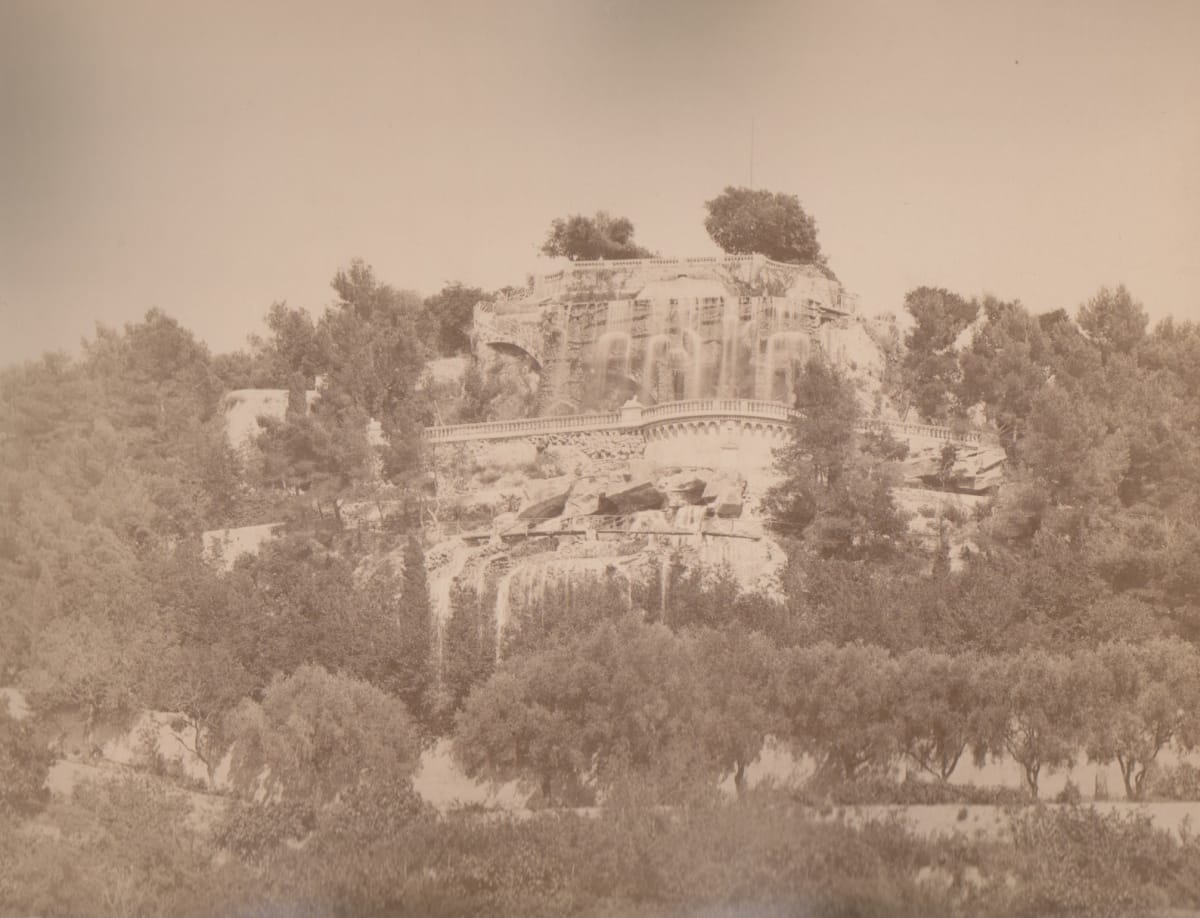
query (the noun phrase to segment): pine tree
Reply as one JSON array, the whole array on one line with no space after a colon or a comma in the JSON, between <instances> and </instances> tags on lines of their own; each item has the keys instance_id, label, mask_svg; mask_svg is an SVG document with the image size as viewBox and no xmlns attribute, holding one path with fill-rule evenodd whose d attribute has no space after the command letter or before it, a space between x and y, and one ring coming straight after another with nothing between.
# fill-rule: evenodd
<instances>
[{"instance_id":1,"label":"pine tree","mask_svg":"<svg viewBox=\"0 0 1200 918\"><path fill-rule=\"evenodd\" d=\"M496 628L494 611L470 588L458 588L451 596L452 613L446 625L443 643L443 715L448 719L462 707L472 688L486 681L494 672L496 661Z\"/></svg>"},{"instance_id":2,"label":"pine tree","mask_svg":"<svg viewBox=\"0 0 1200 918\"><path fill-rule=\"evenodd\" d=\"M822 556L847 558L882 557L895 551L906 529L891 494L893 479L887 462L901 456L895 445L860 438L855 427L860 413L853 384L834 367L819 359L812 359L796 382L796 407L800 413L788 442L776 451L775 464L781 480L767 492L764 504L775 528L787 536L806 539Z\"/></svg>"},{"instance_id":3,"label":"pine tree","mask_svg":"<svg viewBox=\"0 0 1200 918\"><path fill-rule=\"evenodd\" d=\"M400 639L400 658L398 662L400 693L413 717L423 723L428 723L434 678L434 629L423 550L416 535L410 535L403 551L403 585L398 612Z\"/></svg>"}]
</instances>

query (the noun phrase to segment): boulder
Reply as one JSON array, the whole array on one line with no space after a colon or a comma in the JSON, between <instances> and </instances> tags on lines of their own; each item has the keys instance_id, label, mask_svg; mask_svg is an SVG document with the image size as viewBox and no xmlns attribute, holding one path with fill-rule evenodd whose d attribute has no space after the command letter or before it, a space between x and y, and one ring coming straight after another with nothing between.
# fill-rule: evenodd
<instances>
[{"instance_id":1,"label":"boulder","mask_svg":"<svg viewBox=\"0 0 1200 918\"><path fill-rule=\"evenodd\" d=\"M691 472L684 472L669 476L662 481L661 488L666 494L669 505L674 507L692 504L700 504L707 483L706 479L702 478Z\"/></svg>"},{"instance_id":2,"label":"boulder","mask_svg":"<svg viewBox=\"0 0 1200 918\"><path fill-rule=\"evenodd\" d=\"M566 503L563 515L569 517L590 516L600 512L600 501L602 496L611 486L602 479L593 478L580 479L572 490Z\"/></svg>"},{"instance_id":3,"label":"boulder","mask_svg":"<svg viewBox=\"0 0 1200 918\"><path fill-rule=\"evenodd\" d=\"M599 502L600 512L606 514L622 514L645 510L653 510L662 509L666 503L666 495L648 479L640 479L618 485L619 489L601 495Z\"/></svg>"},{"instance_id":4,"label":"boulder","mask_svg":"<svg viewBox=\"0 0 1200 918\"><path fill-rule=\"evenodd\" d=\"M949 490L980 493L997 486L1001 483L1006 455L1003 449L997 446L959 447L947 484ZM941 487L940 465L941 449L931 446L927 446L909 456L902 467L906 483L934 487Z\"/></svg>"},{"instance_id":5,"label":"boulder","mask_svg":"<svg viewBox=\"0 0 1200 918\"><path fill-rule=\"evenodd\" d=\"M567 517L589 516L599 514L623 514L649 509L658 509L665 505L665 496L648 476L626 476L613 474L606 476L594 476L577 481L568 498L563 514Z\"/></svg>"},{"instance_id":6,"label":"boulder","mask_svg":"<svg viewBox=\"0 0 1200 918\"><path fill-rule=\"evenodd\" d=\"M528 533L544 535L557 533L563 530L567 522L566 518L560 517L553 517L544 519L531 521L528 528Z\"/></svg>"},{"instance_id":7,"label":"boulder","mask_svg":"<svg viewBox=\"0 0 1200 918\"><path fill-rule=\"evenodd\" d=\"M556 478L544 479L531 479L526 482L524 488L525 499L518 513L518 520L542 520L559 516L563 513L568 498L571 492L574 479L569 476L561 476Z\"/></svg>"},{"instance_id":8,"label":"boulder","mask_svg":"<svg viewBox=\"0 0 1200 918\"><path fill-rule=\"evenodd\" d=\"M724 495L737 491L739 502L747 484L740 474L732 471L721 471L709 478L699 500L704 503L712 503L718 500Z\"/></svg>"}]
</instances>

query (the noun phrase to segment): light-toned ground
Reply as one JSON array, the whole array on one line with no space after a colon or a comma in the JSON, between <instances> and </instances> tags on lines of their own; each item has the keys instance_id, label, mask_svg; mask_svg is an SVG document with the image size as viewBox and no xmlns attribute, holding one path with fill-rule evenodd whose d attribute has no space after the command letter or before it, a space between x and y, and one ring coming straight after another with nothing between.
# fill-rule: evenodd
<instances>
[{"instance_id":1,"label":"light-toned ground","mask_svg":"<svg viewBox=\"0 0 1200 918\"><path fill-rule=\"evenodd\" d=\"M895 819L917 835L928 838L957 836L986 840L1004 840L1009 830L1011 818L1028 808L987 805L878 805L808 807L814 818L856 826ZM441 811L472 803L520 818L534 818L539 813L524 807L527 796L514 783L494 787L467 779L451 762L444 742L424 758L413 782L421 796ZM1147 818L1153 826L1182 838L1200 825L1200 802L1141 802L1118 801L1088 801L1080 805L1103 815L1137 815ZM99 765L59 759L52 768L47 785L56 796L68 797L77 785L89 780L117 780L134 773L130 768L109 763ZM191 828L203 830L211 826L230 801L230 797L183 790L192 805ZM52 832L54 827L31 821L30 831ZM578 815L596 815L600 811L596 808L578 808ZM1067 804L1039 804L1055 810L1065 808Z\"/></svg>"}]
</instances>

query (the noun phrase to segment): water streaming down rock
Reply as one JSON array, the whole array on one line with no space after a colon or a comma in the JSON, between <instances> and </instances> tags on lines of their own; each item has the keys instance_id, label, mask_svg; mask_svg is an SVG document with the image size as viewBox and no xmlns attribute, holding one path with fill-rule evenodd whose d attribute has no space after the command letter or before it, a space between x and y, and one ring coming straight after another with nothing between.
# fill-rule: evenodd
<instances>
[{"instance_id":1,"label":"water streaming down rock","mask_svg":"<svg viewBox=\"0 0 1200 918\"><path fill-rule=\"evenodd\" d=\"M704 354L703 341L698 331L693 328L686 328L681 331L681 351L686 356L687 370L684 398L700 398L704 393L703 385L704 375Z\"/></svg>"},{"instance_id":2,"label":"water streaming down rock","mask_svg":"<svg viewBox=\"0 0 1200 918\"><path fill-rule=\"evenodd\" d=\"M669 359L675 343L670 335L661 333L650 336L647 340L644 348L641 375L641 399L644 404L651 404L658 399L658 395L664 384L660 379L661 369L664 365L669 369L674 370Z\"/></svg>"},{"instance_id":3,"label":"water streaming down rock","mask_svg":"<svg viewBox=\"0 0 1200 918\"><path fill-rule=\"evenodd\" d=\"M699 532L708 512L707 506L686 504L675 509L673 523L677 530Z\"/></svg>"},{"instance_id":4,"label":"water streaming down rock","mask_svg":"<svg viewBox=\"0 0 1200 918\"><path fill-rule=\"evenodd\" d=\"M741 327L736 304L731 301L726 303L722 318L720 360L718 375L717 395L721 397L735 397L738 393L738 353L740 345Z\"/></svg>"},{"instance_id":5,"label":"water streaming down rock","mask_svg":"<svg viewBox=\"0 0 1200 918\"><path fill-rule=\"evenodd\" d=\"M751 321L754 307L740 305L745 298L719 295L719 288L704 287L699 292L711 295L652 301L643 325L635 325L626 311L610 309L597 316L596 337L586 351L592 389L589 399L596 405L612 403L632 380L643 403L717 396L786 399L796 362L805 359L813 343L813 331L798 326L802 310L768 310L760 322ZM761 359L755 367L754 344L761 333ZM633 328L647 330L634 336Z\"/></svg>"},{"instance_id":6,"label":"water streaming down rock","mask_svg":"<svg viewBox=\"0 0 1200 918\"><path fill-rule=\"evenodd\" d=\"M431 573L431 594L435 622L439 635L452 614L452 597L455 581L461 576L471 555L471 546L457 538L448 544L444 543L433 548L428 554L432 557L441 550L449 549L449 559Z\"/></svg>"},{"instance_id":7,"label":"water streaming down rock","mask_svg":"<svg viewBox=\"0 0 1200 918\"><path fill-rule=\"evenodd\" d=\"M514 423L512 437L537 458L537 479L569 478L554 513L515 520L520 511L500 514L488 539L476 531L471 561L454 560L457 582L474 585L483 611L494 615L498 649L526 613L553 615L578 603L585 582L611 580L616 607L668 607L676 561L691 576L728 568L742 589L778 595L783 552L764 535L758 502L768 482L771 450L786 433L766 418L785 417L771 406L730 404L725 397L792 403L798 370L815 350L836 358L847 353L841 337L858 322L837 281L818 267L773 264L760 257L706 259L570 264L534 282L527 292L477 312L476 343L525 347L543 369L538 414L587 414L606 409L593 426L583 419L566 424ZM449 472L501 452L500 447L447 446ZM876 364L854 353L851 368L886 363L869 334L862 340ZM643 411L612 412L635 393L642 401ZM438 583L438 605L449 612L450 583ZM656 406L685 398L705 401L666 409Z\"/></svg>"},{"instance_id":8,"label":"water streaming down rock","mask_svg":"<svg viewBox=\"0 0 1200 918\"><path fill-rule=\"evenodd\" d=\"M603 585L619 578L623 581L620 592L628 608L632 608L635 576L630 567L636 559L628 556L572 557L565 558L537 556L517 563L498 580L495 608L497 653L501 654L507 630L514 626L516 616L526 619L533 614L538 615L538 627L545 627L545 615L555 615L562 611L560 606L571 609L576 588L584 584Z\"/></svg>"},{"instance_id":9,"label":"water streaming down rock","mask_svg":"<svg viewBox=\"0 0 1200 918\"><path fill-rule=\"evenodd\" d=\"M609 392L613 386L630 378L632 365L632 339L627 331L606 331L599 337L594 348L591 361L594 384L597 388L594 398L598 401L603 400L605 393Z\"/></svg>"},{"instance_id":10,"label":"water streaming down rock","mask_svg":"<svg viewBox=\"0 0 1200 918\"><path fill-rule=\"evenodd\" d=\"M767 338L763 372L765 381L759 385L767 394L767 398L788 401L795 390L797 370L810 355L811 337L806 331L777 331Z\"/></svg>"},{"instance_id":11,"label":"water streaming down rock","mask_svg":"<svg viewBox=\"0 0 1200 918\"><path fill-rule=\"evenodd\" d=\"M581 602L594 604L597 614L611 603L626 610L661 611L669 607L675 564L707 576L727 567L743 590L777 594L782 551L755 532L754 520L717 519L707 504L685 503L670 508L633 511L606 524L618 526L606 539L546 539L544 551L534 542L515 543L528 547L515 558L511 547L455 541L442 543L431 550L431 593L437 624L437 653L442 661L444 627L454 611L455 590L462 586L493 613L497 656L502 658L516 628L531 623L536 631L544 630L556 615L587 613Z\"/></svg>"},{"instance_id":12,"label":"water streaming down rock","mask_svg":"<svg viewBox=\"0 0 1200 918\"><path fill-rule=\"evenodd\" d=\"M503 646L503 636L509 620L511 582L521 568L514 567L501 577L498 583L495 610L496 632L496 659L500 659Z\"/></svg>"},{"instance_id":13,"label":"water streaming down rock","mask_svg":"<svg viewBox=\"0 0 1200 918\"><path fill-rule=\"evenodd\" d=\"M844 355L843 334L859 324L856 300L827 269L817 265L779 264L759 255L729 255L699 258L561 262L532 277L529 287L476 308L474 337L483 358L494 346L525 349L541 372L539 414L561 413L568 406L585 411L615 407L635 392L646 405L687 398L731 397L771 399L774 380L763 373L768 337L789 331L803 336L838 360Z\"/></svg>"}]
</instances>

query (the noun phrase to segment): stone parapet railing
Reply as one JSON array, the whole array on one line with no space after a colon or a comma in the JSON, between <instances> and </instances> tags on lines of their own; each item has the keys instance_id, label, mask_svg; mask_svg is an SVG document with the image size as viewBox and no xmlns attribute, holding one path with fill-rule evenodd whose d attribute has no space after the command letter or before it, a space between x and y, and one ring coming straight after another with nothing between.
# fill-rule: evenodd
<instances>
[{"instance_id":1,"label":"stone parapet railing","mask_svg":"<svg viewBox=\"0 0 1200 918\"><path fill-rule=\"evenodd\" d=\"M584 415L521 419L468 424L439 426L426 428L424 434L426 440L436 443L515 438L533 435L613 429L621 426L621 412L615 411Z\"/></svg>"},{"instance_id":2,"label":"stone parapet railing","mask_svg":"<svg viewBox=\"0 0 1200 918\"><path fill-rule=\"evenodd\" d=\"M763 400L728 398L703 398L665 403L641 409L640 414L643 423L649 423L696 417L743 417L787 422L796 416L796 412L779 403Z\"/></svg>"},{"instance_id":3,"label":"stone parapet railing","mask_svg":"<svg viewBox=\"0 0 1200 918\"><path fill-rule=\"evenodd\" d=\"M880 419L866 419L859 422L858 427L861 431L886 430L899 439L921 438L939 440L959 444L982 445L994 441L996 437L980 431L960 431L949 427Z\"/></svg>"},{"instance_id":4,"label":"stone parapet railing","mask_svg":"<svg viewBox=\"0 0 1200 918\"><path fill-rule=\"evenodd\" d=\"M798 412L776 402L761 400L729 398L706 398L665 403L649 407L633 404L614 411L591 414L527 419L432 427L426 428L424 435L427 441L435 444L500 439L513 439L527 436L612 430L638 430L678 420L692 420L702 418L764 420L786 425L798 417ZM959 431L946 427L880 419L864 419L857 426L864 431L887 431L899 439L932 439L960 445L981 445L990 441L988 435L977 431Z\"/></svg>"},{"instance_id":5,"label":"stone parapet railing","mask_svg":"<svg viewBox=\"0 0 1200 918\"><path fill-rule=\"evenodd\" d=\"M557 263L553 269L539 276L547 280L556 280L568 275L586 274L597 271L628 271L646 267L679 266L709 266L714 265L735 266L756 265L763 268L780 269L789 272L805 271L813 266L779 262L760 254L724 254L726 255L672 258L668 257L654 257L634 259L620 259L578 260L556 259ZM525 300L530 294L530 289L521 289L508 296L499 296L496 301L501 303Z\"/></svg>"},{"instance_id":6,"label":"stone parapet railing","mask_svg":"<svg viewBox=\"0 0 1200 918\"><path fill-rule=\"evenodd\" d=\"M610 267L634 267L644 265L703 264L732 263L748 263L754 260L755 255L727 255L722 257L708 256L677 258L654 257L638 259L588 260L573 260L567 266L570 270ZM766 264L780 264L764 258ZM796 264L788 267L797 268Z\"/></svg>"}]
</instances>

